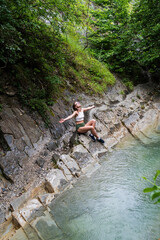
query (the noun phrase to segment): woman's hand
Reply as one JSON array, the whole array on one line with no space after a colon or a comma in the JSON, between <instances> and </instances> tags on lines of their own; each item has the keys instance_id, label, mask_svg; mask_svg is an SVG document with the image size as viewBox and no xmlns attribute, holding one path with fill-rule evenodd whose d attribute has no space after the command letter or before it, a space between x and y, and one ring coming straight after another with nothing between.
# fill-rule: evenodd
<instances>
[{"instance_id":1,"label":"woman's hand","mask_svg":"<svg viewBox=\"0 0 160 240\"><path fill-rule=\"evenodd\" d=\"M93 105L93 106L85 108L83 108L83 111L87 111L92 109L96 107Z\"/></svg>"},{"instance_id":2,"label":"woman's hand","mask_svg":"<svg viewBox=\"0 0 160 240\"><path fill-rule=\"evenodd\" d=\"M64 119L60 119L59 123L63 123L65 120Z\"/></svg>"}]
</instances>

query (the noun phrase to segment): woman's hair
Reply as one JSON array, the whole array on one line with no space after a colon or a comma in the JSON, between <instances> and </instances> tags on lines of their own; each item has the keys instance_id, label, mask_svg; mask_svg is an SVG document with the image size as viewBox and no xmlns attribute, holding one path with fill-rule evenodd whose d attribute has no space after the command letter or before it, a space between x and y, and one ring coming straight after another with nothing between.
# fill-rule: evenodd
<instances>
[{"instance_id":1,"label":"woman's hair","mask_svg":"<svg viewBox=\"0 0 160 240\"><path fill-rule=\"evenodd\" d=\"M77 110L76 106L76 102L74 102L73 105L73 109L76 111Z\"/></svg>"}]
</instances>

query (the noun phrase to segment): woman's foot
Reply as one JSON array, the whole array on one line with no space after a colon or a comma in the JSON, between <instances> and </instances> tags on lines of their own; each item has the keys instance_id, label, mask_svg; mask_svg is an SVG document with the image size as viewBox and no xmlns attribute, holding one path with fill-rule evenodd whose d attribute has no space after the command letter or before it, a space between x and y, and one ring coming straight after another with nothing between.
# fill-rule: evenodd
<instances>
[{"instance_id":1,"label":"woman's foot","mask_svg":"<svg viewBox=\"0 0 160 240\"><path fill-rule=\"evenodd\" d=\"M100 138L97 138L97 142L98 141L103 144L104 142L104 140Z\"/></svg>"},{"instance_id":2,"label":"woman's foot","mask_svg":"<svg viewBox=\"0 0 160 240\"><path fill-rule=\"evenodd\" d=\"M94 142L96 141L96 139L94 135L93 134L89 134L89 135Z\"/></svg>"}]
</instances>

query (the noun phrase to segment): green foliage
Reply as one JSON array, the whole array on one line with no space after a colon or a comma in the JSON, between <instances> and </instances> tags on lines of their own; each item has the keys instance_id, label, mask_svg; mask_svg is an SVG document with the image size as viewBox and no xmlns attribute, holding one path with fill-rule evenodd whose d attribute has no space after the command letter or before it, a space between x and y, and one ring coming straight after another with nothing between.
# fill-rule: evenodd
<instances>
[{"instance_id":1,"label":"green foliage","mask_svg":"<svg viewBox=\"0 0 160 240\"><path fill-rule=\"evenodd\" d=\"M0 69L2 90L6 83L5 77L7 76L7 84L13 85L19 89L19 97L23 103L30 107L33 110L37 110L46 122L48 122L47 115L48 108L47 105L53 104L53 98L55 99L58 95L60 91L61 81L61 77L63 76L64 66L64 58L62 50L63 44L61 33L66 27L66 23L73 18L74 14L73 15L74 9L73 0L68 0L66 2L55 0L54 2L50 0L29 0L31 1L23 0L18 0L14 1L6 0L0 0L0 45L1 49L0 56Z\"/></svg>"},{"instance_id":2,"label":"green foliage","mask_svg":"<svg viewBox=\"0 0 160 240\"><path fill-rule=\"evenodd\" d=\"M125 94L124 90L121 90L120 93L121 95L125 95Z\"/></svg>"},{"instance_id":3,"label":"green foliage","mask_svg":"<svg viewBox=\"0 0 160 240\"><path fill-rule=\"evenodd\" d=\"M2 104L0 104L0 113L2 110Z\"/></svg>"},{"instance_id":4,"label":"green foliage","mask_svg":"<svg viewBox=\"0 0 160 240\"><path fill-rule=\"evenodd\" d=\"M95 93L99 93L99 94L103 93L106 89L108 85L111 85L115 83L115 80L113 76L105 65L101 63L88 53L88 51L82 48L82 47L78 42L78 40L74 37L70 35L67 39L66 42L66 46L67 52L71 53L67 56L66 54L66 61L68 65L66 68L66 76L71 79L70 80L70 81L75 88L75 89L79 88L79 91L81 88L84 92Z\"/></svg>"},{"instance_id":5,"label":"green foliage","mask_svg":"<svg viewBox=\"0 0 160 240\"><path fill-rule=\"evenodd\" d=\"M88 19L91 15L89 11L89 4L82 1L68 0L67 1L51 0L18 0L14 1L6 0L0 0L0 45L1 49L0 56L0 72L1 76L0 81L3 89L6 83L18 88L18 95L23 104L27 105L30 109L38 111L48 125L47 113L50 112L48 105L52 105L56 99L66 87L66 78L72 90L77 90L77 87L85 92L102 93L106 88L108 84L113 84L115 80L111 74L104 65L100 63L88 54L87 50L84 50L79 41L69 36L66 41L64 37L70 30L74 31L85 28L87 24L89 30Z\"/></svg>"},{"instance_id":6,"label":"green foliage","mask_svg":"<svg viewBox=\"0 0 160 240\"><path fill-rule=\"evenodd\" d=\"M115 71L124 76L131 79L135 84L146 81L150 78L158 81L159 77L159 67L160 57L159 53L160 45L159 37L160 23L160 4L159 0L142 0L130 1L125 0L121 1L113 0L95 0L96 7L93 11L94 20L92 22L95 31L89 35L89 45L93 50L96 57L100 60L108 63L110 69Z\"/></svg>"},{"instance_id":7,"label":"green foliage","mask_svg":"<svg viewBox=\"0 0 160 240\"><path fill-rule=\"evenodd\" d=\"M151 184L154 186L152 187L146 188L142 191L145 193L150 193L150 197L152 201L153 199L155 204L160 203L160 187L157 183L157 179L160 175L160 170L157 170L155 176L153 178L153 182L149 180L145 177L142 178L147 181Z\"/></svg>"},{"instance_id":8,"label":"green foliage","mask_svg":"<svg viewBox=\"0 0 160 240\"><path fill-rule=\"evenodd\" d=\"M133 82L128 79L124 78L123 81L125 85L128 89L129 91L133 91L134 88L133 83Z\"/></svg>"}]
</instances>

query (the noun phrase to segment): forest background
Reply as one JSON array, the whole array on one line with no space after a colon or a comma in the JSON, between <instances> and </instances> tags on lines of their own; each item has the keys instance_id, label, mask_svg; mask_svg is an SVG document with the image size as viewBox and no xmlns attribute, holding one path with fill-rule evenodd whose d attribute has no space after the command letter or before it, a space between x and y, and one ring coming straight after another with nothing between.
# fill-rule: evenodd
<instances>
[{"instance_id":1,"label":"forest background","mask_svg":"<svg viewBox=\"0 0 160 240\"><path fill-rule=\"evenodd\" d=\"M106 90L107 86L114 84L115 79L112 73L118 74L129 89L127 90L132 90L134 85L148 81L152 81L159 84L160 64L160 0L154 0L64 0L0 0L0 94L10 87L15 90L20 101L31 109L38 111L48 125L47 114L48 106L53 104L59 96L64 97L63 93L65 89L75 92L78 90L90 94L101 94Z\"/></svg>"}]
</instances>

